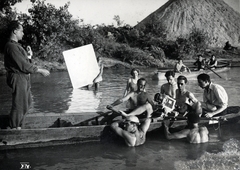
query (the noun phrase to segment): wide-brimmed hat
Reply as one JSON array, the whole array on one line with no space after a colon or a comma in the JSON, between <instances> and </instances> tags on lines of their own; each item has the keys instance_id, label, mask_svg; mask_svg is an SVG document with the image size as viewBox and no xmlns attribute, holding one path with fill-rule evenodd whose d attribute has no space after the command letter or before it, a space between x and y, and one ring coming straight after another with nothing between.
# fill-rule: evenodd
<instances>
[{"instance_id":1,"label":"wide-brimmed hat","mask_svg":"<svg viewBox=\"0 0 240 170\"><path fill-rule=\"evenodd\" d=\"M135 116L128 116L127 118L126 116L125 122L132 122L138 124L140 123L138 118Z\"/></svg>"}]
</instances>

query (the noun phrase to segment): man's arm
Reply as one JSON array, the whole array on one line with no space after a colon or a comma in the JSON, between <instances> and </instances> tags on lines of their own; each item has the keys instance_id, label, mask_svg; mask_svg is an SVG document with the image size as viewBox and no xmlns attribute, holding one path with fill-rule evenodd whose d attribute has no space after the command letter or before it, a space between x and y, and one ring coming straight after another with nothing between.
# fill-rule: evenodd
<instances>
[{"instance_id":1,"label":"man's arm","mask_svg":"<svg viewBox=\"0 0 240 170\"><path fill-rule=\"evenodd\" d=\"M127 95L129 91L129 88L130 78L127 82L126 88L124 92L124 95L122 96L126 96Z\"/></svg>"},{"instance_id":2,"label":"man's arm","mask_svg":"<svg viewBox=\"0 0 240 170\"><path fill-rule=\"evenodd\" d=\"M228 107L226 106L219 106L221 107L217 108L218 109L212 112L206 112L205 116L208 117L212 117L220 113L226 109Z\"/></svg>"},{"instance_id":3,"label":"man's arm","mask_svg":"<svg viewBox=\"0 0 240 170\"><path fill-rule=\"evenodd\" d=\"M171 139L177 139L186 138L190 131L190 129L184 129L178 132L172 133L169 132L169 125L170 121L168 120L166 121L163 122L164 128L164 130L166 138L170 140Z\"/></svg>"},{"instance_id":4,"label":"man's arm","mask_svg":"<svg viewBox=\"0 0 240 170\"><path fill-rule=\"evenodd\" d=\"M42 69L38 68L36 72L41 74L45 77L50 75L50 72L48 70L44 69Z\"/></svg>"},{"instance_id":5,"label":"man's arm","mask_svg":"<svg viewBox=\"0 0 240 170\"><path fill-rule=\"evenodd\" d=\"M126 117L129 116L136 116L141 114L146 111L147 111L147 115L148 113L147 117L151 117L152 111L153 113L152 105L149 103L147 103L143 105L138 107L138 108L135 109L131 112L127 114L124 112L120 110L120 113L123 114L121 115Z\"/></svg>"},{"instance_id":6,"label":"man's arm","mask_svg":"<svg viewBox=\"0 0 240 170\"><path fill-rule=\"evenodd\" d=\"M111 125L111 127L115 133L124 138L125 141L128 146L135 146L136 141L136 137L130 136L132 135L128 132L119 127L119 122L113 122Z\"/></svg>"},{"instance_id":7,"label":"man's arm","mask_svg":"<svg viewBox=\"0 0 240 170\"><path fill-rule=\"evenodd\" d=\"M104 67L102 63L100 66L99 74L94 78L93 83L94 83L98 82L101 77L102 79L103 69Z\"/></svg>"},{"instance_id":8,"label":"man's arm","mask_svg":"<svg viewBox=\"0 0 240 170\"><path fill-rule=\"evenodd\" d=\"M225 110L226 109L228 105L227 100L228 102L228 97L226 92L225 89L221 88L214 88L214 93L217 99L221 105L219 105L215 111L206 113L206 117L213 117L213 116L218 114Z\"/></svg>"},{"instance_id":9,"label":"man's arm","mask_svg":"<svg viewBox=\"0 0 240 170\"><path fill-rule=\"evenodd\" d=\"M22 72L27 74L30 73L35 73L37 70L37 66L36 66L28 61L27 57L27 53L20 45L12 44L13 43L6 45L6 49L9 59L12 63L12 64L16 65L18 69Z\"/></svg>"},{"instance_id":10,"label":"man's arm","mask_svg":"<svg viewBox=\"0 0 240 170\"><path fill-rule=\"evenodd\" d=\"M153 109L155 105L153 101L152 96L151 98L149 94L147 94L147 100L152 106Z\"/></svg>"},{"instance_id":11,"label":"man's arm","mask_svg":"<svg viewBox=\"0 0 240 170\"><path fill-rule=\"evenodd\" d=\"M189 73L191 73L191 69L190 71L189 67L187 67L184 63L183 65Z\"/></svg>"},{"instance_id":12,"label":"man's arm","mask_svg":"<svg viewBox=\"0 0 240 170\"><path fill-rule=\"evenodd\" d=\"M51 74L50 73L48 70L39 68L26 60L26 56L24 54L25 52L27 56L27 54L21 46L21 48L18 46L14 45L10 44L12 45L8 45L7 51L8 49L8 55L10 55L10 56L17 66L21 72L28 73L39 73L43 75L43 76L47 76ZM31 54L32 56L32 51ZM31 48L30 49L31 51ZM23 51L20 51L21 50Z\"/></svg>"},{"instance_id":13,"label":"man's arm","mask_svg":"<svg viewBox=\"0 0 240 170\"><path fill-rule=\"evenodd\" d=\"M134 92L132 92L130 93L124 97L117 100L111 104L106 106L108 107L107 108L111 110L113 107L118 105L128 100L129 99L130 99Z\"/></svg>"},{"instance_id":14,"label":"man's arm","mask_svg":"<svg viewBox=\"0 0 240 170\"><path fill-rule=\"evenodd\" d=\"M189 92L189 98L194 102L192 103L197 103L198 101L198 100L194 95L193 93Z\"/></svg>"},{"instance_id":15,"label":"man's arm","mask_svg":"<svg viewBox=\"0 0 240 170\"><path fill-rule=\"evenodd\" d=\"M173 133L169 133L167 139L179 139L186 138L190 131L190 129L184 129L178 132Z\"/></svg>"},{"instance_id":16,"label":"man's arm","mask_svg":"<svg viewBox=\"0 0 240 170\"><path fill-rule=\"evenodd\" d=\"M174 68L174 72L176 72L180 73L179 66L178 62L177 64L175 64Z\"/></svg>"},{"instance_id":17,"label":"man's arm","mask_svg":"<svg viewBox=\"0 0 240 170\"><path fill-rule=\"evenodd\" d=\"M146 118L144 122L141 124L140 128L145 134L147 132L150 126L151 122L151 118L149 117L147 118Z\"/></svg>"},{"instance_id":18,"label":"man's arm","mask_svg":"<svg viewBox=\"0 0 240 170\"><path fill-rule=\"evenodd\" d=\"M160 89L160 93L163 94L165 94L165 92L164 88L165 84L163 84Z\"/></svg>"}]
</instances>

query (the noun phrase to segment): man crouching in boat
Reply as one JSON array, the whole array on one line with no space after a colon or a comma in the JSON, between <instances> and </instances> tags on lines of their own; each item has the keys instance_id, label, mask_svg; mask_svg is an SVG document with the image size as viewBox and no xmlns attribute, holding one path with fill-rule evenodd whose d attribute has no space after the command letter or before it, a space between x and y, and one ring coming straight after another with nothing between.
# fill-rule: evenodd
<instances>
[{"instance_id":1,"label":"man crouching in boat","mask_svg":"<svg viewBox=\"0 0 240 170\"><path fill-rule=\"evenodd\" d=\"M224 114L226 114L228 103L228 97L227 93L224 88L220 85L212 83L209 75L204 73L199 75L198 74L197 80L198 78L198 84L203 90L204 88L203 97L203 101L201 104L201 105L203 109L203 115L201 116L209 117L207 118L212 117L216 115L218 116Z\"/></svg>"},{"instance_id":2,"label":"man crouching in boat","mask_svg":"<svg viewBox=\"0 0 240 170\"><path fill-rule=\"evenodd\" d=\"M127 116L125 120L121 123L123 123L123 127L120 126L120 122L118 121L111 124L111 127L116 134L120 136L124 139L126 144L131 147L136 146L138 146L144 144L146 140L146 134L151 122L151 118L146 118L140 125L139 119L135 116Z\"/></svg>"},{"instance_id":3,"label":"man crouching in boat","mask_svg":"<svg viewBox=\"0 0 240 170\"><path fill-rule=\"evenodd\" d=\"M145 114L150 115L153 113L153 109L154 103L149 94L145 91L145 87L147 82L144 78L140 78L137 82L137 87L138 87L137 91L129 93L129 94L122 98L117 100L113 103L109 105L107 105L107 108L111 110L114 110L113 107L118 105L129 100L131 105L131 107L128 111L128 113L126 113L122 111L117 111L117 113L119 113L123 116L125 117L130 116L134 116L143 115L143 113L147 113ZM115 116L115 117L120 115L119 114ZM146 117L145 115L142 117Z\"/></svg>"},{"instance_id":4,"label":"man crouching in boat","mask_svg":"<svg viewBox=\"0 0 240 170\"><path fill-rule=\"evenodd\" d=\"M166 138L170 140L171 139L178 139L187 138L188 142L191 143L205 143L209 141L209 137L208 134L209 134L208 130L205 126L201 127L200 128L198 124L200 120L200 119L199 115L191 113L191 114L188 115L188 127L178 132L172 133L170 133L169 129L169 125L170 121L164 121L164 130Z\"/></svg>"}]
</instances>

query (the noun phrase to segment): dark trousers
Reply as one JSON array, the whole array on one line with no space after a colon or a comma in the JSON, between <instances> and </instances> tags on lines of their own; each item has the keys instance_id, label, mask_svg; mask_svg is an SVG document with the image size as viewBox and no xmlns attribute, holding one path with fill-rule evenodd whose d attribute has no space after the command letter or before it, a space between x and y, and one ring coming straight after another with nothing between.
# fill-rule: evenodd
<instances>
[{"instance_id":1,"label":"dark trousers","mask_svg":"<svg viewBox=\"0 0 240 170\"><path fill-rule=\"evenodd\" d=\"M31 89L30 82L30 75L26 74L18 73L7 73L7 82L8 86L12 89L12 105L10 115L10 120L9 124L11 128L22 127L25 115L26 115L32 103L31 91L29 90Z\"/></svg>"}]
</instances>

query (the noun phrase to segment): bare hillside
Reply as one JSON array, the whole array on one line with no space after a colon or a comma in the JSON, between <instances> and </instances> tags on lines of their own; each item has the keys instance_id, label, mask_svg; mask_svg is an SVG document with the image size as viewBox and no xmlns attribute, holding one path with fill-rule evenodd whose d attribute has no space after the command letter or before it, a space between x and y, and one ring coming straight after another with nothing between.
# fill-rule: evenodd
<instances>
[{"instance_id":1,"label":"bare hillside","mask_svg":"<svg viewBox=\"0 0 240 170\"><path fill-rule=\"evenodd\" d=\"M147 17L135 26L140 29L144 29L148 27L161 30L166 36L168 40L174 40L178 37L187 37L193 28L196 28L202 30L208 34L209 38L209 45L215 47L217 46L220 47L224 46L225 42L228 41L233 45L238 46L240 45L240 14L234 10L222 0L169 0L168 2Z\"/></svg>"}]
</instances>

